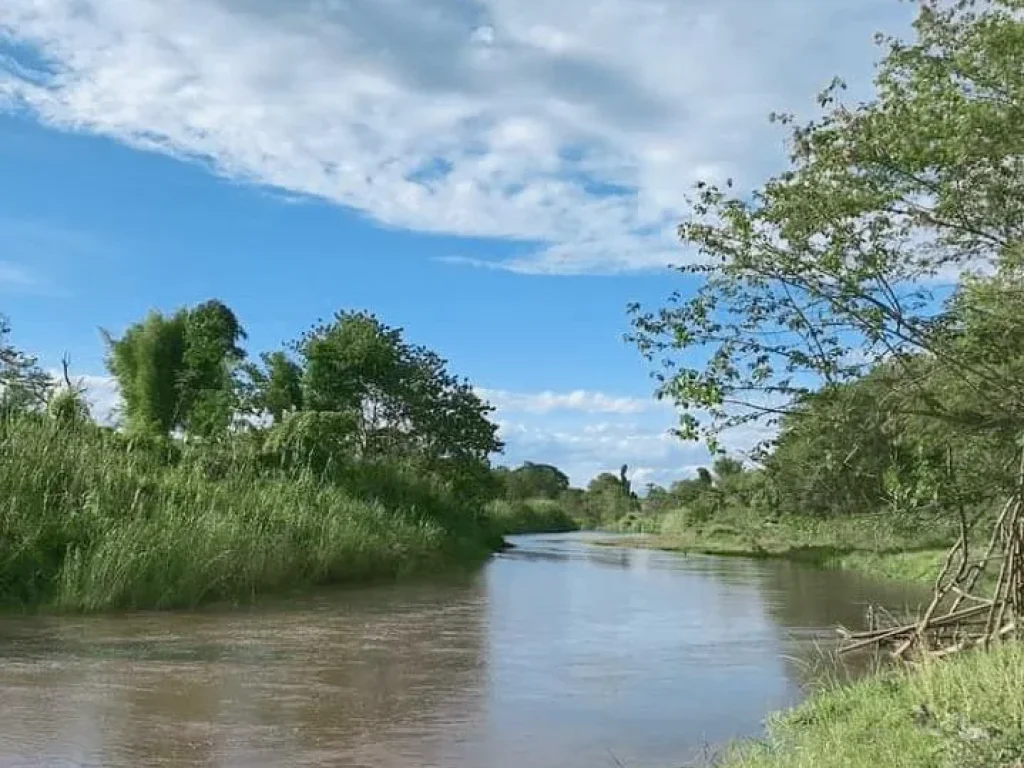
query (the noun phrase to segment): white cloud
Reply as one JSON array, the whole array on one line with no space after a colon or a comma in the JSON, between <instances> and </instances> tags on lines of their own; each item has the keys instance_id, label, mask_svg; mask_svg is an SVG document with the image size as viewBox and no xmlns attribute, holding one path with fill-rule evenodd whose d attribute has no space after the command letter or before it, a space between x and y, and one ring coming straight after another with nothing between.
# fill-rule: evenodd
<instances>
[{"instance_id":1,"label":"white cloud","mask_svg":"<svg viewBox=\"0 0 1024 768\"><path fill-rule=\"evenodd\" d=\"M560 393L549 391L534 393L518 393L500 390L477 388L478 395L493 405L501 412L522 412L544 414L554 411L576 411L589 414L608 413L626 414L643 412L665 408L664 404L653 399L611 395L600 392L581 390Z\"/></svg>"},{"instance_id":2,"label":"white cloud","mask_svg":"<svg viewBox=\"0 0 1024 768\"><path fill-rule=\"evenodd\" d=\"M499 392L497 397L487 397L497 409L494 417L507 448L497 463L514 466L526 461L554 464L564 471L575 485L584 486L600 472L618 472L623 463L629 466L629 476L639 485L655 482L667 485L675 480L694 475L698 467L711 465L712 459L704 445L680 440L670 431L677 425L675 410L670 404L649 398L630 398L597 392L533 393ZM761 425L747 424L730 430L722 436L723 447L733 453L748 451L772 434L772 430ZM483 397L493 394L493 390L478 390Z\"/></svg>"},{"instance_id":3,"label":"white cloud","mask_svg":"<svg viewBox=\"0 0 1024 768\"><path fill-rule=\"evenodd\" d=\"M7 288L20 289L33 288L37 286L37 280L30 272L23 267L17 264L0 260L0 288Z\"/></svg>"},{"instance_id":4,"label":"white cloud","mask_svg":"<svg viewBox=\"0 0 1024 768\"><path fill-rule=\"evenodd\" d=\"M117 422L121 403L121 398L119 388L115 380L111 376L91 374L76 375L72 373L70 377L72 384L83 392L85 399L89 406L91 415L98 423L109 426L113 425ZM48 372L52 378L63 386L63 374L61 370L51 368Z\"/></svg>"},{"instance_id":5,"label":"white cloud","mask_svg":"<svg viewBox=\"0 0 1024 768\"><path fill-rule=\"evenodd\" d=\"M524 273L610 272L655 266L685 258L672 241L683 193L698 177L735 175L741 183L754 182L780 158L779 135L766 127L762 117L772 109L809 105L814 92L838 70L864 82L874 53L868 40L877 27L902 27L910 11L889 0L605 0L597 5L587 0L297 0L288 3L257 0L5 0L0 5L0 28L16 45L5 59L0 46L0 105L29 110L49 125L111 136L134 146L201 160L226 175L330 200L366 213L380 223L419 231L511 239L536 245L534 251L500 266ZM488 263L475 254L460 254L463 263Z\"/></svg>"},{"instance_id":6,"label":"white cloud","mask_svg":"<svg viewBox=\"0 0 1024 768\"><path fill-rule=\"evenodd\" d=\"M119 411L121 407L121 398L119 388L116 382L112 377L99 375L88 375L72 379L83 387L86 399L90 406L90 410L94 419L101 424L112 425L118 421Z\"/></svg>"}]
</instances>

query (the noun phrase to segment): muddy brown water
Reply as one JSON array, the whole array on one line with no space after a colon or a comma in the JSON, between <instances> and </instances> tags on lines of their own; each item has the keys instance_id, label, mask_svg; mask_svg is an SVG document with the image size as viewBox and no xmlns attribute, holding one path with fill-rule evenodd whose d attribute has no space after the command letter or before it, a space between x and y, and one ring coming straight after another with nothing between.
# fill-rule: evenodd
<instances>
[{"instance_id":1,"label":"muddy brown water","mask_svg":"<svg viewBox=\"0 0 1024 768\"><path fill-rule=\"evenodd\" d=\"M631 768L675 768L728 739L757 736L767 713L796 702L827 665L821 658L836 623L859 624L868 602L899 608L921 602L918 590L785 562L677 555L628 547L595 547L578 535L516 537L517 548L497 556L477 573L424 582L337 591L240 610L88 617L0 618L0 767L19 766L332 766L378 768L595 768L622 764Z\"/></svg>"}]
</instances>

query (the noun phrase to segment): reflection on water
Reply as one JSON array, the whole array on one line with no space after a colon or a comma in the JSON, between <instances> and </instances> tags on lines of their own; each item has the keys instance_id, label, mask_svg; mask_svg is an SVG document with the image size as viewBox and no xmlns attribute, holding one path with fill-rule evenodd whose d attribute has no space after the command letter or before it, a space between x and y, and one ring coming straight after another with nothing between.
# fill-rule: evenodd
<instances>
[{"instance_id":1,"label":"reflection on water","mask_svg":"<svg viewBox=\"0 0 1024 768\"><path fill-rule=\"evenodd\" d=\"M478 573L454 580L344 591L235 613L151 614L95 618L0 619L0 765L138 766L143 765L246 766L505 767L678 766L704 745L758 733L766 712L796 701L819 642L832 639L834 623L858 624L869 601L899 608L921 595L838 572L824 572L789 563L687 556L623 547L592 547L579 535L517 538L518 547L497 557Z\"/></svg>"}]
</instances>

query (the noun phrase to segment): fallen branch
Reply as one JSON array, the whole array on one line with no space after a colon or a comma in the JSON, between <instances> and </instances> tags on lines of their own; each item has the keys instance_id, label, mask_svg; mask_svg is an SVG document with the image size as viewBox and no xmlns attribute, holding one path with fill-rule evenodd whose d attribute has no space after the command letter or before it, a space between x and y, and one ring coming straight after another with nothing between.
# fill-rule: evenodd
<instances>
[{"instance_id":1,"label":"fallen branch","mask_svg":"<svg viewBox=\"0 0 1024 768\"><path fill-rule=\"evenodd\" d=\"M876 623L877 612L873 609L869 612L869 630L862 632L852 632L844 628L839 630L846 643L838 652L847 653L874 646L895 645L894 656L901 659L913 648L930 657L943 657L977 645L984 647L1016 633L1024 610L1024 450L1020 457L1016 490L999 511L983 555L979 560L969 561L970 534L977 520L970 521L960 506L960 536L948 552L933 587L932 599L919 619L911 623L878 627ZM974 593L978 584L995 562L999 565L992 592L986 597ZM967 600L975 605L961 607ZM955 595L951 603L946 599Z\"/></svg>"}]
</instances>

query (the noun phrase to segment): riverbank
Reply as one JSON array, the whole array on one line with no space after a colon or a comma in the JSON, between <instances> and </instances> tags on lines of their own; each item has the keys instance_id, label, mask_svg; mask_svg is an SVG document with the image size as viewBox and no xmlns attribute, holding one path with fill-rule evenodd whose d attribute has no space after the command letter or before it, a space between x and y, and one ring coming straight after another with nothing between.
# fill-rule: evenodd
<instances>
[{"instance_id":1,"label":"riverbank","mask_svg":"<svg viewBox=\"0 0 1024 768\"><path fill-rule=\"evenodd\" d=\"M65 430L45 420L25 418L0 424L0 604L12 610L50 610L80 612L144 609L191 608L210 603L250 603L260 597L327 585L387 580L480 563L502 543L478 507L462 502L448 490L401 466L364 464L330 478L307 471L290 472L261 466L258 455L240 440L219 451L212 447L195 449L171 442L137 443L91 425Z\"/></svg>"},{"instance_id":2,"label":"riverbank","mask_svg":"<svg viewBox=\"0 0 1024 768\"><path fill-rule=\"evenodd\" d=\"M916 670L900 669L878 674L849 685L832 687L818 693L793 710L774 717L769 724L766 738L760 743L737 746L719 760L720 768L961 768L1018 768L1024 759L1024 645L1007 644L987 652L974 652L943 661L928 663Z\"/></svg>"},{"instance_id":3,"label":"riverbank","mask_svg":"<svg viewBox=\"0 0 1024 768\"><path fill-rule=\"evenodd\" d=\"M566 533L579 530L580 526L566 511L562 505L553 500L541 499L510 501L512 500L498 499L488 504L484 512L495 533L503 536L532 533Z\"/></svg>"},{"instance_id":4,"label":"riverbank","mask_svg":"<svg viewBox=\"0 0 1024 768\"><path fill-rule=\"evenodd\" d=\"M871 516L863 519L846 518L824 521L796 518L782 519L777 522L752 523L748 521L716 522L688 527L662 526L662 532L629 537L631 546L684 553L760 558L779 558L809 563L820 567L849 569L873 576L925 584L932 582L953 539L951 532L935 525L896 525L883 517ZM610 535L609 539L595 544L615 544L617 540Z\"/></svg>"},{"instance_id":5,"label":"riverbank","mask_svg":"<svg viewBox=\"0 0 1024 768\"><path fill-rule=\"evenodd\" d=\"M771 717L764 739L731 747L714 763L721 768L875 768L1022 768L1024 758L1024 645L1007 643L988 652L978 651L914 668L889 668L849 684L832 683L811 695L802 705ZM886 519L818 521L791 518L755 526L721 522L659 534L631 537L629 545L661 550L722 556L789 559L821 567L856 571L871 576L930 586L940 568L952 536L935 524L895 526Z\"/></svg>"}]
</instances>

